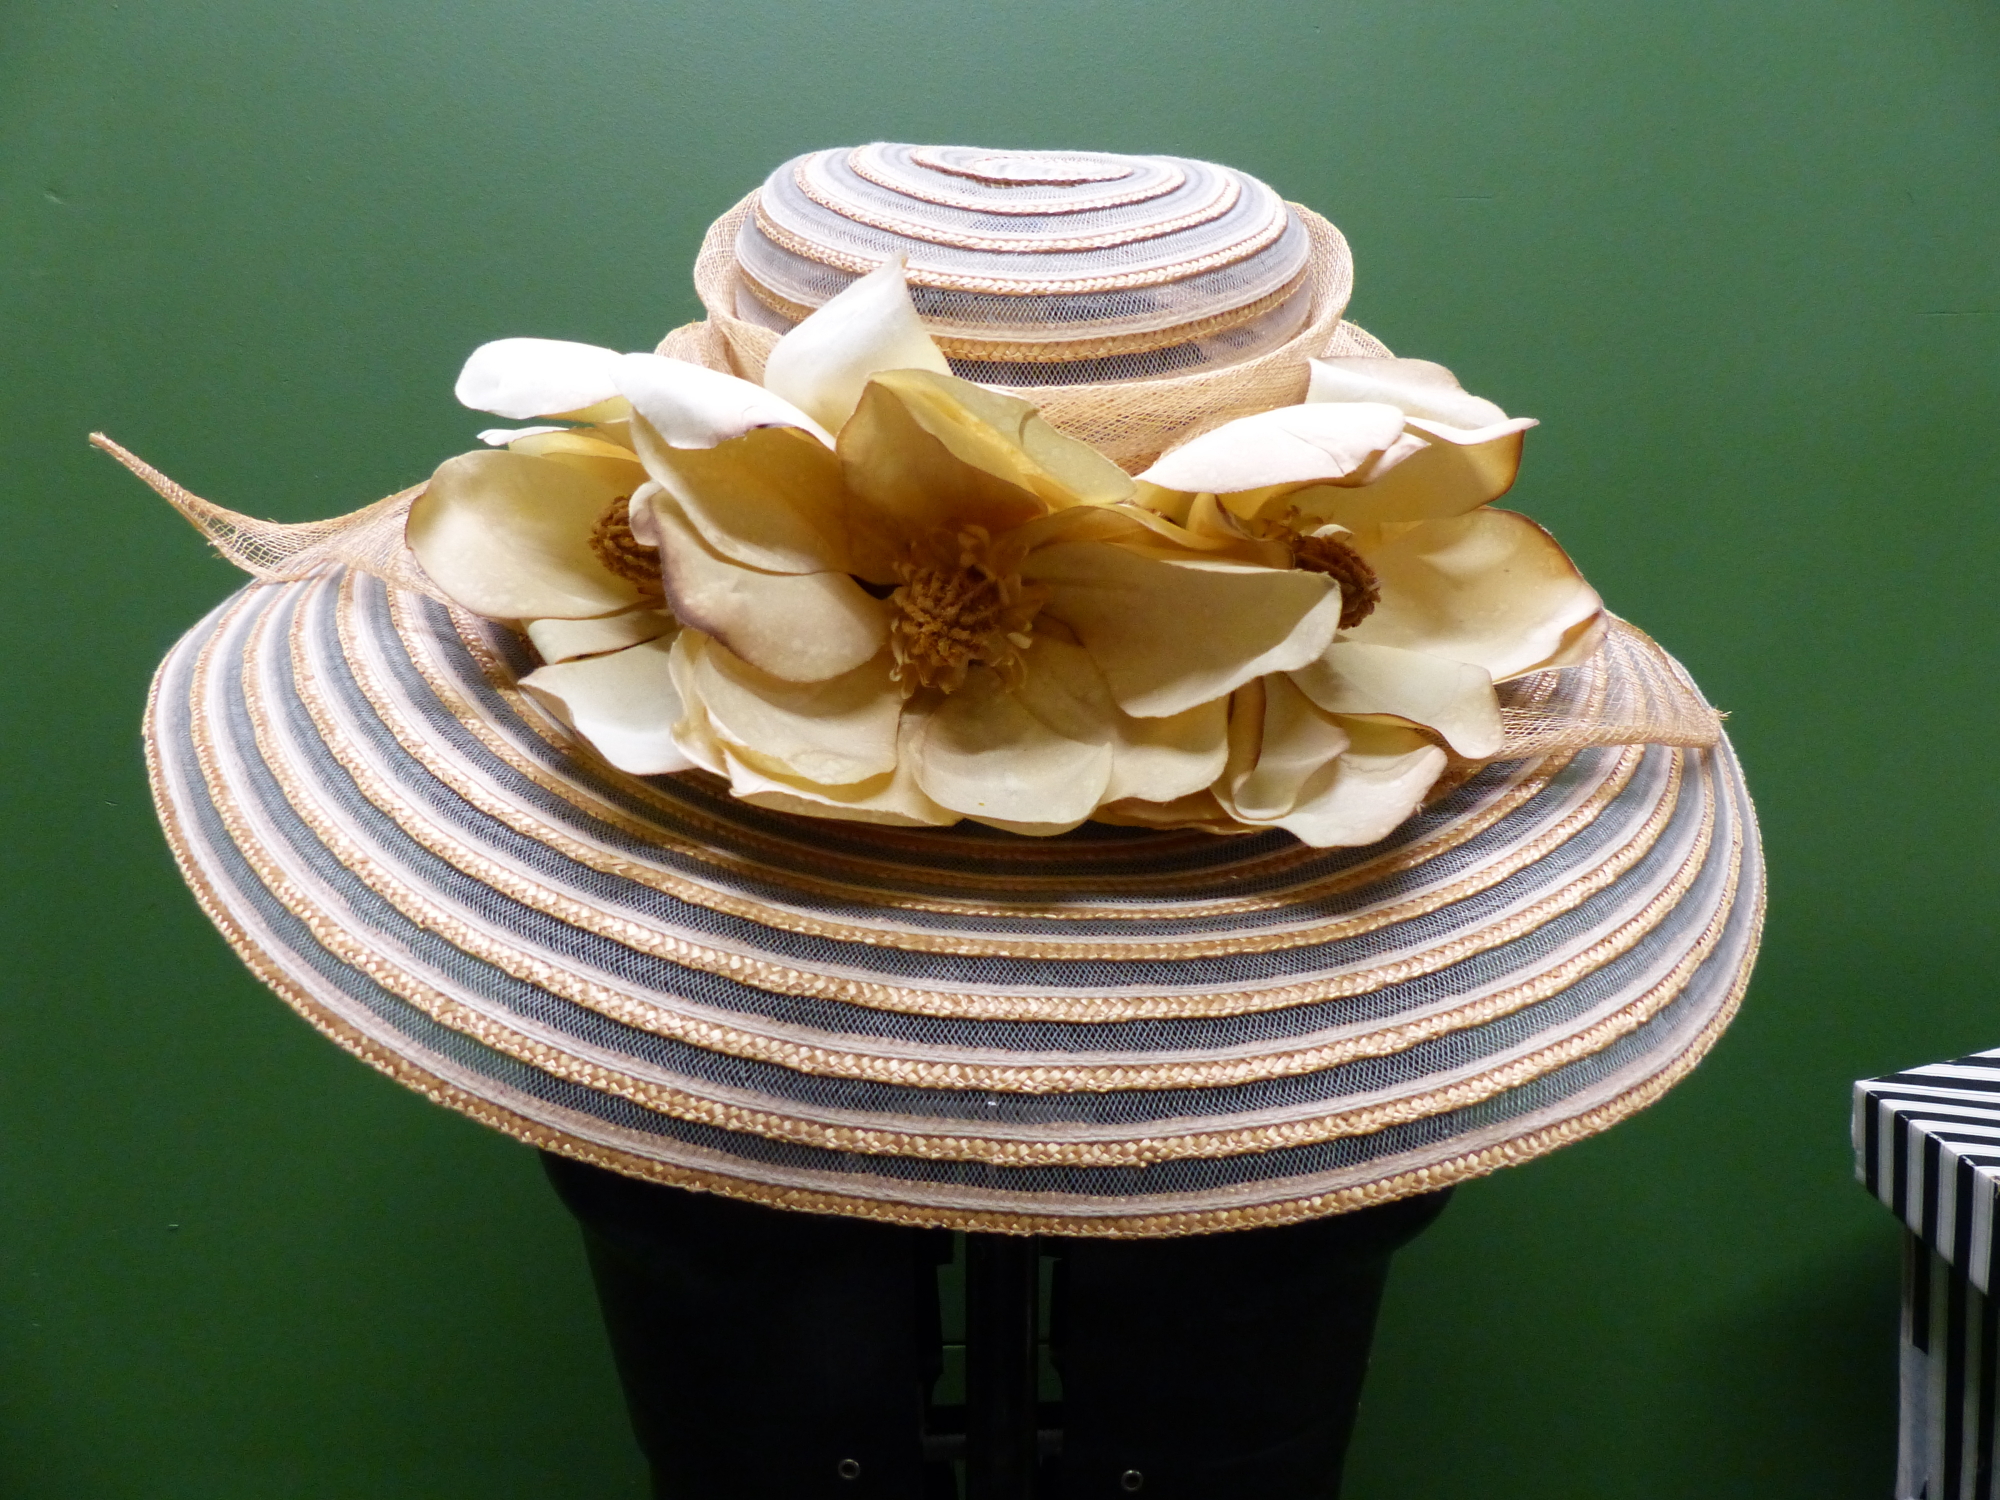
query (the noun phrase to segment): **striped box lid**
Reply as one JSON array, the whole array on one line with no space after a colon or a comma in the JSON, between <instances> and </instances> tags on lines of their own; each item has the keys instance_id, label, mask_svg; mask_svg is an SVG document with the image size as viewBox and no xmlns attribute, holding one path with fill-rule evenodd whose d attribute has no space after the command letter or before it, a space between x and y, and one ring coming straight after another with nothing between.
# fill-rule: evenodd
<instances>
[{"instance_id":1,"label":"striped box lid","mask_svg":"<svg viewBox=\"0 0 2000 1500\"><path fill-rule=\"evenodd\" d=\"M1995 1198L2000 1196L2000 1049L1856 1082L1853 1124L1858 1177L1917 1235L1983 1293L1993 1290Z\"/></svg>"}]
</instances>

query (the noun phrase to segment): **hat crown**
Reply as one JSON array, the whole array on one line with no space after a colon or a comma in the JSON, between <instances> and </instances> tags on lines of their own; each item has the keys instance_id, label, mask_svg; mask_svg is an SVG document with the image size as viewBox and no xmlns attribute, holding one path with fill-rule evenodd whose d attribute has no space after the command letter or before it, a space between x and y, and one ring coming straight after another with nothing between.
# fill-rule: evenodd
<instances>
[{"instance_id":1,"label":"hat crown","mask_svg":"<svg viewBox=\"0 0 2000 1500\"><path fill-rule=\"evenodd\" d=\"M766 180L736 237L737 317L776 330L788 329L876 266L903 256L918 311L959 373L1007 385L1073 384L1177 374L1254 358L1293 338L1311 314L1311 237L1298 215L1263 182L1233 169L1193 159L1080 151L1005 150L882 142L810 152L787 162Z\"/></svg>"}]
</instances>

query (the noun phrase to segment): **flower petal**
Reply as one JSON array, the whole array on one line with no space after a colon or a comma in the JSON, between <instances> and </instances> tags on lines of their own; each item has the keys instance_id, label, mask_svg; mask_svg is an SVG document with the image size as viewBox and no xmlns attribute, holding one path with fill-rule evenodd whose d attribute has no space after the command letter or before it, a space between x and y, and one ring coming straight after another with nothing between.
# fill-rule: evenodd
<instances>
[{"instance_id":1,"label":"flower petal","mask_svg":"<svg viewBox=\"0 0 2000 1500\"><path fill-rule=\"evenodd\" d=\"M732 795L753 804L791 813L896 826L948 826L960 821L960 813L941 807L920 791L911 768L918 725L915 715L906 714L899 735L898 766L894 772L847 786L818 785L763 773L724 749L724 773L730 777Z\"/></svg>"},{"instance_id":2,"label":"flower petal","mask_svg":"<svg viewBox=\"0 0 2000 1500\"><path fill-rule=\"evenodd\" d=\"M1456 377L1447 367L1424 360L1363 356L1311 360L1307 403L1364 402L1394 405L1409 417L1428 418L1458 428L1476 429L1508 420L1505 411L1494 403L1464 391Z\"/></svg>"},{"instance_id":3,"label":"flower petal","mask_svg":"<svg viewBox=\"0 0 2000 1500\"><path fill-rule=\"evenodd\" d=\"M570 431L565 426L535 425L521 428L491 428L481 430L477 435L479 441L491 447L507 447L519 440L540 435Z\"/></svg>"},{"instance_id":4,"label":"flower petal","mask_svg":"<svg viewBox=\"0 0 2000 1500\"><path fill-rule=\"evenodd\" d=\"M558 458L569 455L614 460L637 464L639 459L629 444L618 442L609 435L611 429L593 427L589 428L528 428L518 430L517 435L506 443L511 451L542 457ZM619 431L629 430L629 424L621 424ZM496 429L480 435L483 441Z\"/></svg>"},{"instance_id":5,"label":"flower petal","mask_svg":"<svg viewBox=\"0 0 2000 1500\"><path fill-rule=\"evenodd\" d=\"M1106 802L1093 813L1094 820L1113 825L1165 829L1195 829L1216 834L1253 834L1263 831L1257 827L1239 822L1227 813L1211 791L1205 789L1167 802L1131 798Z\"/></svg>"},{"instance_id":6,"label":"flower petal","mask_svg":"<svg viewBox=\"0 0 2000 1500\"><path fill-rule=\"evenodd\" d=\"M1067 625L1096 660L1122 710L1141 717L1163 717L1223 696L1254 677L1303 665L1323 652L1336 629L1340 607L1338 589L1324 574L1205 561L1174 562L1139 555L1114 545L1065 543L1036 549L1023 563L1022 578L1051 587L1046 613Z\"/></svg>"},{"instance_id":7,"label":"flower petal","mask_svg":"<svg viewBox=\"0 0 2000 1500\"><path fill-rule=\"evenodd\" d=\"M1273 674L1247 686L1233 696L1229 706L1228 763L1216 793L1234 815L1246 821L1271 822L1286 816L1303 801L1317 794L1332 779L1336 761L1351 743L1347 732L1313 704L1286 676Z\"/></svg>"},{"instance_id":8,"label":"flower petal","mask_svg":"<svg viewBox=\"0 0 2000 1500\"><path fill-rule=\"evenodd\" d=\"M1385 715L1437 731L1459 755L1477 759L1498 753L1503 735L1498 702L1489 674L1481 667L1427 653L1342 639L1330 645L1318 659L1290 673L1291 681L1321 708L1335 714Z\"/></svg>"},{"instance_id":9,"label":"flower petal","mask_svg":"<svg viewBox=\"0 0 2000 1500\"><path fill-rule=\"evenodd\" d=\"M839 462L831 450L798 428L776 427L755 430L712 448L675 448L640 428L638 438L649 474L679 503L688 520L715 552L743 565L770 572L800 574L826 571L847 572L846 499Z\"/></svg>"},{"instance_id":10,"label":"flower petal","mask_svg":"<svg viewBox=\"0 0 2000 1500\"><path fill-rule=\"evenodd\" d=\"M713 729L742 761L763 771L817 784L845 785L893 772L903 697L888 676L890 664L886 654L840 676L808 684L786 682L758 670L711 639L692 631L682 689L699 700Z\"/></svg>"},{"instance_id":11,"label":"flower petal","mask_svg":"<svg viewBox=\"0 0 2000 1500\"><path fill-rule=\"evenodd\" d=\"M1535 669L1561 650L1575 628L1593 619L1602 603L1552 536L1532 521L1512 512L1483 508L1460 517L1408 526L1357 529L1350 541L1376 572L1382 596L1373 613L1345 635L1350 640L1417 651L1483 667L1496 683Z\"/></svg>"},{"instance_id":12,"label":"flower petal","mask_svg":"<svg viewBox=\"0 0 2000 1500\"><path fill-rule=\"evenodd\" d=\"M663 637L607 655L542 667L521 679L521 685L570 725L615 767L637 775L663 774L689 769L693 764L674 742L673 727L682 714L682 701L674 686L669 661L671 642Z\"/></svg>"},{"instance_id":13,"label":"flower petal","mask_svg":"<svg viewBox=\"0 0 2000 1500\"><path fill-rule=\"evenodd\" d=\"M525 630L539 655L549 664L619 650L666 635L677 627L671 616L657 609L642 608L618 614L588 619L546 619L526 621Z\"/></svg>"},{"instance_id":14,"label":"flower petal","mask_svg":"<svg viewBox=\"0 0 2000 1500\"><path fill-rule=\"evenodd\" d=\"M977 669L927 717L915 746L915 773L921 789L937 803L965 814L1026 824L1067 824L1083 820L1103 797L1113 758L1109 743L1074 740L1053 730L990 670Z\"/></svg>"},{"instance_id":15,"label":"flower petal","mask_svg":"<svg viewBox=\"0 0 2000 1500\"><path fill-rule=\"evenodd\" d=\"M838 431L855 410L868 379L881 372L913 368L948 375L949 364L923 326L910 297L901 256L854 282L782 337L766 360L763 387L804 411L829 431Z\"/></svg>"},{"instance_id":16,"label":"flower petal","mask_svg":"<svg viewBox=\"0 0 2000 1500\"><path fill-rule=\"evenodd\" d=\"M616 371L622 357L617 351L571 341L530 338L508 338L481 345L466 361L453 392L462 405L513 419L551 416L585 409L621 395Z\"/></svg>"},{"instance_id":17,"label":"flower petal","mask_svg":"<svg viewBox=\"0 0 2000 1500\"><path fill-rule=\"evenodd\" d=\"M444 592L471 612L502 619L584 618L629 608L643 598L636 584L605 569L589 545L594 526L624 490L614 478L622 466L571 464L498 450L464 454L443 463L411 507L404 535L419 563Z\"/></svg>"},{"instance_id":18,"label":"flower petal","mask_svg":"<svg viewBox=\"0 0 2000 1500\"><path fill-rule=\"evenodd\" d=\"M1177 491L1226 493L1334 481L1356 482L1381 472L1419 451L1423 443L1404 434L1405 418L1400 408L1382 403L1333 403L1284 407L1232 421L1169 452L1139 476L1139 483Z\"/></svg>"},{"instance_id":19,"label":"flower petal","mask_svg":"<svg viewBox=\"0 0 2000 1500\"><path fill-rule=\"evenodd\" d=\"M681 623L707 632L752 665L790 682L818 682L851 671L873 658L888 642L886 605L868 595L848 574L832 572L785 575L750 569L719 555L704 540L675 499L656 493L649 502L653 531L659 542L667 601Z\"/></svg>"},{"instance_id":20,"label":"flower petal","mask_svg":"<svg viewBox=\"0 0 2000 1500\"><path fill-rule=\"evenodd\" d=\"M686 361L650 354L620 355L617 373L618 391L664 443L677 448L709 448L760 427L789 426L804 429L831 447L832 438L817 422L794 406L753 383Z\"/></svg>"},{"instance_id":21,"label":"flower petal","mask_svg":"<svg viewBox=\"0 0 2000 1500\"><path fill-rule=\"evenodd\" d=\"M1412 418L1405 433L1423 446L1366 485L1350 488L1314 488L1288 497L1301 511L1352 526L1375 522L1417 521L1461 515L1501 497L1513 485L1520 465L1525 431L1537 424L1531 419L1510 419L1490 427L1469 431Z\"/></svg>"},{"instance_id":22,"label":"flower petal","mask_svg":"<svg viewBox=\"0 0 2000 1500\"><path fill-rule=\"evenodd\" d=\"M1332 776L1314 795L1274 822L1313 847L1353 847L1379 842L1417 810L1447 763L1445 752L1412 730L1354 719L1343 719L1340 726L1350 735L1350 745L1337 762Z\"/></svg>"},{"instance_id":23,"label":"flower petal","mask_svg":"<svg viewBox=\"0 0 2000 1500\"><path fill-rule=\"evenodd\" d=\"M868 383L853 417L841 431L839 450L851 490L888 530L905 536L938 527L977 524L997 532L1071 504L1107 504L1131 498L1134 488L1130 478L1095 450L1050 428L1030 403L948 376L907 369L880 375Z\"/></svg>"},{"instance_id":24,"label":"flower petal","mask_svg":"<svg viewBox=\"0 0 2000 1500\"><path fill-rule=\"evenodd\" d=\"M1224 771L1227 756L1228 698L1219 698L1171 716L1141 719L1120 713L1114 721L1113 765L1104 800L1138 799L1151 803L1167 803L1202 792Z\"/></svg>"}]
</instances>

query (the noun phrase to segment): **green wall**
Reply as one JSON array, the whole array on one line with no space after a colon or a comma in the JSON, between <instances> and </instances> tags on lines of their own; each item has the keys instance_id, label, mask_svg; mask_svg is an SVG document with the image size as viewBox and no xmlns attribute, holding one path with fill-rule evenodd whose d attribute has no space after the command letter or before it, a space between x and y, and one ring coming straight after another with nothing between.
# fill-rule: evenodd
<instances>
[{"instance_id":1,"label":"green wall","mask_svg":"<svg viewBox=\"0 0 2000 1500\"><path fill-rule=\"evenodd\" d=\"M687 269L707 220L797 150L881 138L1181 152L1238 164L1336 219L1357 250L1356 318L1401 351L1449 362L1473 388L1541 418L1516 503L1554 527L1615 607L1663 638L1732 717L1768 830L1773 902L1765 961L1736 1030L1676 1095L1605 1138L1471 1187L1398 1272L1353 1467L1351 1497L1882 1497L1891 1469L1896 1231L1849 1179L1847 1085L1855 1077L2000 1044L1993 893L2000 554L2000 15L1987 0L996 0L992 3L330 0L10 0L0 18L0 375L8 400L4 496L4 1007L0 1019L0 1493L22 1500L637 1497L641 1487L574 1239L525 1151L410 1096L319 1041L243 974L181 889L150 819L136 730L148 673L174 637L235 583L177 518L82 441L100 426L211 498L292 520L337 512L417 480L481 424L448 395L460 359L482 339L523 332L639 347L696 311Z\"/></svg>"}]
</instances>

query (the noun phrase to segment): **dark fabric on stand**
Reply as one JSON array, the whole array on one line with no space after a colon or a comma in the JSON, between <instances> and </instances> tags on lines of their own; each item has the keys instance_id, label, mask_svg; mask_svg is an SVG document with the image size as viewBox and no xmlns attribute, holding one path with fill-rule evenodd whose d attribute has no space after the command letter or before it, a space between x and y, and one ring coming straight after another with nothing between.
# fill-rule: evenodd
<instances>
[{"instance_id":1,"label":"dark fabric on stand","mask_svg":"<svg viewBox=\"0 0 2000 1500\"><path fill-rule=\"evenodd\" d=\"M584 1226L585 1242L636 1435L652 1469L655 1500L929 1499L951 1485L948 1465L932 1465L928 1492L920 1438L923 1404L940 1371L941 1345L934 1271L952 1247L949 1232L897 1228L856 1219L791 1213L648 1184L549 1154L543 1160L559 1195Z\"/></svg>"},{"instance_id":2,"label":"dark fabric on stand","mask_svg":"<svg viewBox=\"0 0 2000 1500\"><path fill-rule=\"evenodd\" d=\"M1151 1500L1331 1500L1337 1496L1391 1254L1437 1218L1448 1191L1285 1228L1160 1240L1071 1240L1058 1243L1051 1349L1061 1378L1064 1440L1057 1497L1069 1500L1137 1493Z\"/></svg>"},{"instance_id":3,"label":"dark fabric on stand","mask_svg":"<svg viewBox=\"0 0 2000 1500\"><path fill-rule=\"evenodd\" d=\"M562 1200L579 1219L637 1437L652 1467L654 1500L805 1500L816 1495L893 1500L947 1500L956 1493L949 1463L924 1460L925 1405L942 1367L936 1268L951 1257L950 1234L776 1210L652 1185L548 1154L546 1169ZM1061 1379L1061 1452L1040 1467L1042 1500L1141 1495L1147 1500L1335 1500L1390 1257L1442 1211L1448 1191L1290 1227L1164 1240L1041 1240L1038 1254L1055 1257L1050 1349Z\"/></svg>"}]
</instances>

